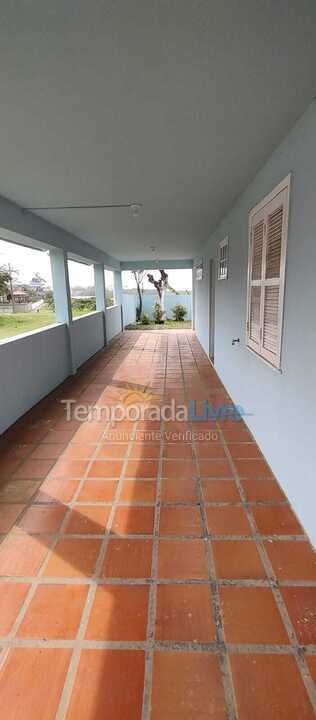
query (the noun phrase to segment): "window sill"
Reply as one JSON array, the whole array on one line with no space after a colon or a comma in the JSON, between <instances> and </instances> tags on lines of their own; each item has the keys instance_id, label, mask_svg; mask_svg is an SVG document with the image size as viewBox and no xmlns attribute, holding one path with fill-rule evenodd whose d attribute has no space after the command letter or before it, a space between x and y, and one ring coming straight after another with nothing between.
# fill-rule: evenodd
<instances>
[{"instance_id":1,"label":"window sill","mask_svg":"<svg viewBox=\"0 0 316 720\"><path fill-rule=\"evenodd\" d=\"M81 314L83 315L76 316L72 318L72 322L80 321L80 320L88 317L93 316L100 314L101 311L100 310L96 310L87 313Z\"/></svg>"},{"instance_id":2,"label":"window sill","mask_svg":"<svg viewBox=\"0 0 316 720\"><path fill-rule=\"evenodd\" d=\"M278 368L270 363L268 360L257 353L251 348L247 345L246 346L246 350L252 355L261 361L269 368L275 372L280 375L284 374L282 368Z\"/></svg>"},{"instance_id":3,"label":"window sill","mask_svg":"<svg viewBox=\"0 0 316 720\"><path fill-rule=\"evenodd\" d=\"M43 326L28 332L22 333L0 340L0 347L9 343L13 342L46 332L61 326L66 325L66 323L60 323L56 322L46 326Z\"/></svg>"}]
</instances>

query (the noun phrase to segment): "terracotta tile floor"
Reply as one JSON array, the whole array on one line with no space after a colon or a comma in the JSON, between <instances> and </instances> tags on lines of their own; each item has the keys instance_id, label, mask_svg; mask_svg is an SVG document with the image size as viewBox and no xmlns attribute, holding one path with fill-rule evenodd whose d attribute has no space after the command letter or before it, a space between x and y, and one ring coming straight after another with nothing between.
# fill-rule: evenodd
<instances>
[{"instance_id":1,"label":"terracotta tile floor","mask_svg":"<svg viewBox=\"0 0 316 720\"><path fill-rule=\"evenodd\" d=\"M139 393L149 392L154 402L206 400L215 404L232 403L192 332L165 331L154 333L126 332L14 425L1 440L0 479L0 720L11 720L195 720L312 720L316 715L316 556L285 496L243 422L230 419L211 424L172 421L161 424L155 420L123 421L110 428L105 417L88 422L66 421L61 399L72 398L76 404L115 405L128 397L139 403Z\"/></svg>"}]
</instances>

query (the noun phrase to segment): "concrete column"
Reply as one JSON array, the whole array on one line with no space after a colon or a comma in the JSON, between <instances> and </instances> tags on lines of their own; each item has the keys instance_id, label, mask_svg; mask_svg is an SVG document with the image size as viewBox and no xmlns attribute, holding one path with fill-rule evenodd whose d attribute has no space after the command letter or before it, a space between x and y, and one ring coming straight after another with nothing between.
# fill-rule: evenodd
<instances>
[{"instance_id":1,"label":"concrete column","mask_svg":"<svg viewBox=\"0 0 316 720\"><path fill-rule=\"evenodd\" d=\"M121 306L121 327L122 331L124 328L123 313L122 287L122 280L121 271L114 271L114 289L115 303Z\"/></svg>"},{"instance_id":2,"label":"concrete column","mask_svg":"<svg viewBox=\"0 0 316 720\"><path fill-rule=\"evenodd\" d=\"M73 362L72 341L71 329L72 323L71 294L70 290L67 255L66 251L59 249L54 249L50 251L50 257L53 289L55 308L56 321L67 325L68 348L69 366L69 371L72 375L76 370Z\"/></svg>"},{"instance_id":3,"label":"concrete column","mask_svg":"<svg viewBox=\"0 0 316 720\"><path fill-rule=\"evenodd\" d=\"M102 312L103 316L104 345L108 344L107 343L106 326L106 302L105 285L105 281L104 266L101 264L94 264L95 291L96 297L96 310Z\"/></svg>"},{"instance_id":4,"label":"concrete column","mask_svg":"<svg viewBox=\"0 0 316 720\"><path fill-rule=\"evenodd\" d=\"M192 271L192 282L191 303L191 321L192 329L195 330L195 295L196 287L195 282L196 284L195 275L195 268L193 268Z\"/></svg>"}]
</instances>

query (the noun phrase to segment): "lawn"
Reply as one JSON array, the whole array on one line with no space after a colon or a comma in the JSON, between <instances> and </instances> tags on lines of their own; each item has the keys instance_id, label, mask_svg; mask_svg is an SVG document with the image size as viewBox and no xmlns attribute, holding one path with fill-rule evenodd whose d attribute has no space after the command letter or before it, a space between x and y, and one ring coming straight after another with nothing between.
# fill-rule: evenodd
<instances>
[{"instance_id":1,"label":"lawn","mask_svg":"<svg viewBox=\"0 0 316 720\"><path fill-rule=\"evenodd\" d=\"M0 314L0 341L17 335L41 328L56 322L54 312L45 305L37 311L33 311L28 313ZM164 324L158 325L152 322L148 325L137 323L126 326L130 330L149 330L178 329L191 329L191 321L178 321L166 320ZM87 309L73 308L73 317L78 317L87 313Z\"/></svg>"},{"instance_id":2,"label":"lawn","mask_svg":"<svg viewBox=\"0 0 316 720\"><path fill-rule=\"evenodd\" d=\"M24 333L29 332L54 323L56 322L55 315L53 311L46 304L37 311L32 311L28 313L0 314L0 341ZM73 318L79 317L87 313L87 309L83 308L73 307Z\"/></svg>"},{"instance_id":3,"label":"lawn","mask_svg":"<svg viewBox=\"0 0 316 720\"><path fill-rule=\"evenodd\" d=\"M46 326L56 322L54 312L46 306L42 306L37 312L36 310L28 313L0 314L0 340L2 340Z\"/></svg>"},{"instance_id":4,"label":"lawn","mask_svg":"<svg viewBox=\"0 0 316 720\"><path fill-rule=\"evenodd\" d=\"M153 330L174 329L191 329L191 321L179 321L167 320L162 324L155 324L154 322L150 322L150 324L135 323L131 324L126 327L127 330Z\"/></svg>"}]
</instances>

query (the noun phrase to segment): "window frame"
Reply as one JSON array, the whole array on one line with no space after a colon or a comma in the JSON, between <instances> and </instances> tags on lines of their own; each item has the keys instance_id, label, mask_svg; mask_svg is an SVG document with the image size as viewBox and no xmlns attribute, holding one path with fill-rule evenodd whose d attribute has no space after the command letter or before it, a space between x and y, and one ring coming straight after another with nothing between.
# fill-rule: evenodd
<instances>
[{"instance_id":1,"label":"window frame","mask_svg":"<svg viewBox=\"0 0 316 720\"><path fill-rule=\"evenodd\" d=\"M291 172L267 195L255 206L250 210L248 218L248 258L247 281L247 303L246 326L246 348L271 367L281 372L281 366L283 331L285 284L289 218L289 211L291 176ZM280 205L280 195L284 196L282 202L283 209L282 224L282 234L280 260L280 271L278 278L265 278L267 238L267 219ZM274 358L270 351L263 347L263 326L265 303L265 287L279 287L278 310L277 351ZM252 280L253 253L252 238L254 224L259 224L260 220L264 222L264 228L262 254L261 280ZM255 342L250 339L250 324L251 294L252 288L257 286L261 288L260 305L260 346L255 348Z\"/></svg>"}]
</instances>

